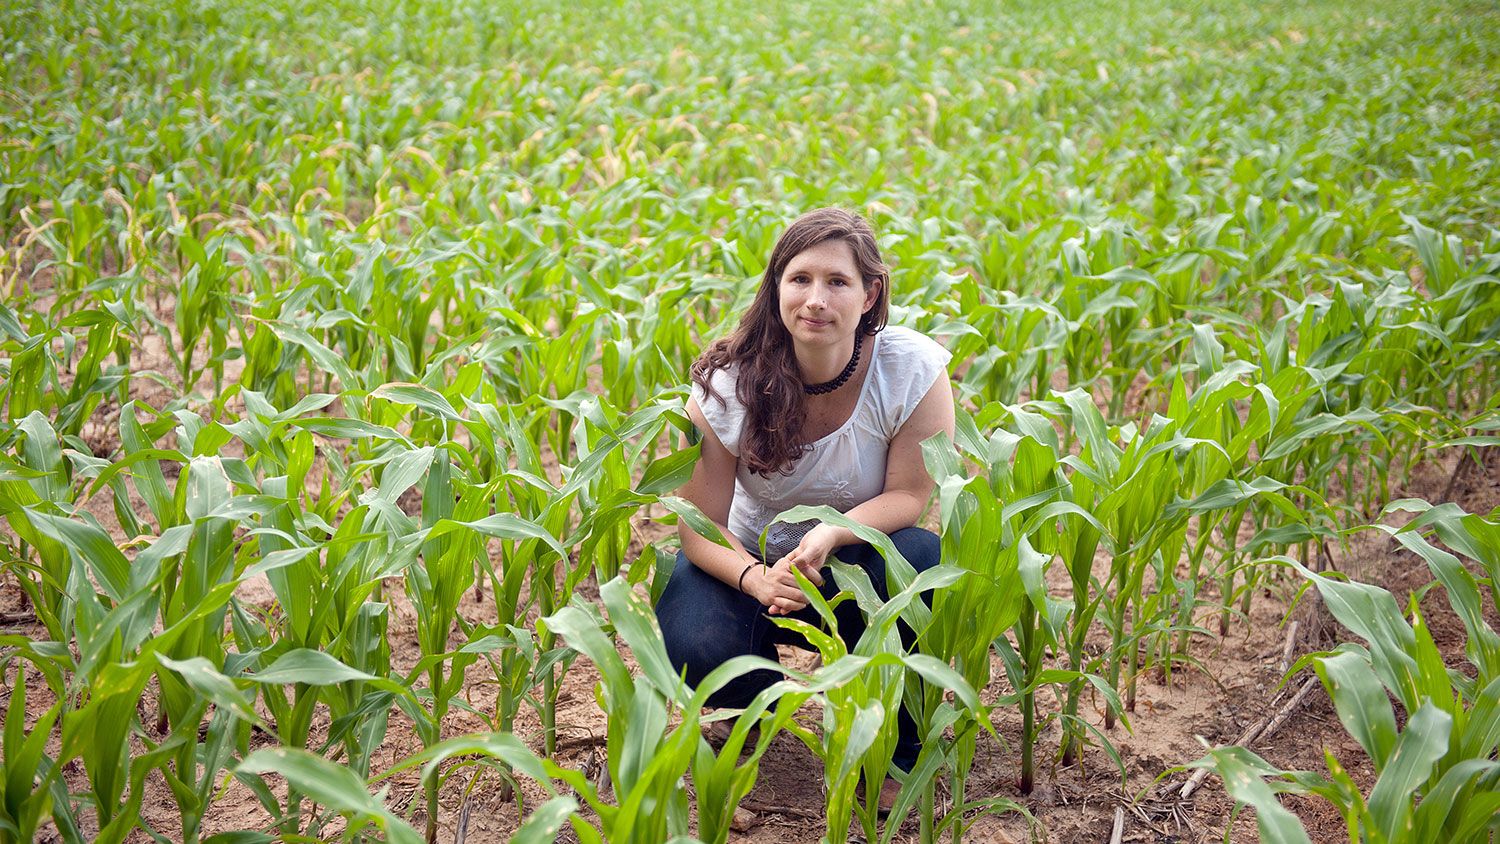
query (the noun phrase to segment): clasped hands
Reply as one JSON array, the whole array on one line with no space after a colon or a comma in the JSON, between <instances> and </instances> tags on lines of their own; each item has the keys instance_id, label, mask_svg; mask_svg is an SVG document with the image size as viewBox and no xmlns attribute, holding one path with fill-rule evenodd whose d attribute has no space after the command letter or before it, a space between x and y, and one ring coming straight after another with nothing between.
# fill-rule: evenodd
<instances>
[{"instance_id":1,"label":"clasped hands","mask_svg":"<svg viewBox=\"0 0 1500 844\"><path fill-rule=\"evenodd\" d=\"M833 527L820 524L806 533L796 548L769 566L757 566L746 579L746 591L767 607L770 614L786 615L808 606L808 598L797 582L793 570L797 569L815 586L823 586L821 570L835 547Z\"/></svg>"}]
</instances>

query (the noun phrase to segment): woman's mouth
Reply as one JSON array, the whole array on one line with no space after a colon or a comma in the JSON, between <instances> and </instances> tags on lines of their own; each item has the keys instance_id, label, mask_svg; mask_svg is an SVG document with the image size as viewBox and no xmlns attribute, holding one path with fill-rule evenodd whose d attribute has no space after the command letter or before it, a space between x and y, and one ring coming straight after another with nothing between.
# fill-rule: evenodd
<instances>
[{"instance_id":1,"label":"woman's mouth","mask_svg":"<svg viewBox=\"0 0 1500 844\"><path fill-rule=\"evenodd\" d=\"M823 327L829 325L831 321L821 320L817 320L805 317L801 317L802 321L812 327Z\"/></svg>"}]
</instances>

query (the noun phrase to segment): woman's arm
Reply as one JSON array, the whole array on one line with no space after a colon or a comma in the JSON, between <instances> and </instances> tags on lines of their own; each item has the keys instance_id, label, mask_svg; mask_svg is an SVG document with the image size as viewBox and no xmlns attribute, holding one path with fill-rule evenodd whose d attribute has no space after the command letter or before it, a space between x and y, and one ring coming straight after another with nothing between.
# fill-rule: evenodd
<instances>
[{"instance_id":1,"label":"woman's arm","mask_svg":"<svg viewBox=\"0 0 1500 844\"><path fill-rule=\"evenodd\" d=\"M737 472L737 458L725 447L709 425L695 399L689 399L686 407L689 417L702 435L699 459L689 480L680 490L680 495L697 506L719 529L732 546L728 548L717 544L693 531L685 522L679 520L678 531L683 552L694 565L732 587L741 588L764 605L774 609L794 610L806 605L806 599L790 573L788 562L777 571L767 570L726 527L734 492L734 482ZM746 565L756 564L746 573Z\"/></svg>"},{"instance_id":2,"label":"woman's arm","mask_svg":"<svg viewBox=\"0 0 1500 844\"><path fill-rule=\"evenodd\" d=\"M850 509L846 515L857 522L888 534L916 524L933 491L935 483L928 473L922 456L921 443L940 431L946 432L951 440L955 434L955 410L950 380L945 370L935 381L890 443L884 487L881 494ZM846 528L821 523L806 534L800 546L785 558L805 571L822 567L829 553L837 548L863 541Z\"/></svg>"}]
</instances>

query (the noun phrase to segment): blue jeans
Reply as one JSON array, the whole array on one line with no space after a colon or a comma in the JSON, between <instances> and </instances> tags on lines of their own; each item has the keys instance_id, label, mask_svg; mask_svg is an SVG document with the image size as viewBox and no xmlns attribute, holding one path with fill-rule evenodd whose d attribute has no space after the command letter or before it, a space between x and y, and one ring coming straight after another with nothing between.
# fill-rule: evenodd
<instances>
[{"instance_id":1,"label":"blue jeans","mask_svg":"<svg viewBox=\"0 0 1500 844\"><path fill-rule=\"evenodd\" d=\"M696 567L680 550L671 577L655 608L673 667L686 675L687 684L696 686L716 667L735 656L756 655L777 662L776 644L786 644L811 649L811 645L799 634L773 624L758 601ZM939 564L941 553L940 538L923 528L907 527L890 535L893 544L918 573ZM777 672L764 668L736 678L709 697L708 704L715 707L742 708L750 704L756 695L783 677ZM842 561L863 567L882 599L888 598L884 560L872 546L864 543L838 548L833 554ZM903 705L898 715L898 741L893 762L904 770L911 770L920 749L921 734ZM835 608L839 636L851 649L865 631L865 619L855 602L849 599ZM828 598L838 592L830 569L824 567L821 593ZM791 615L818 627L824 626L813 608L807 607ZM901 636L909 649L915 637L902 623Z\"/></svg>"}]
</instances>

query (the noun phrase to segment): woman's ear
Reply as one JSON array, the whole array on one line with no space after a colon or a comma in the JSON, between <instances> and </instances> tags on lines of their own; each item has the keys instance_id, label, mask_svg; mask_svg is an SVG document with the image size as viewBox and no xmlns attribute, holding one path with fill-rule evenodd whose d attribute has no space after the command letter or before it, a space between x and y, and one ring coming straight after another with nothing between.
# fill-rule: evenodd
<instances>
[{"instance_id":1,"label":"woman's ear","mask_svg":"<svg viewBox=\"0 0 1500 844\"><path fill-rule=\"evenodd\" d=\"M866 298L863 306L862 313L868 313L873 307L878 300L881 294L884 282L881 280L877 280L867 286Z\"/></svg>"}]
</instances>

